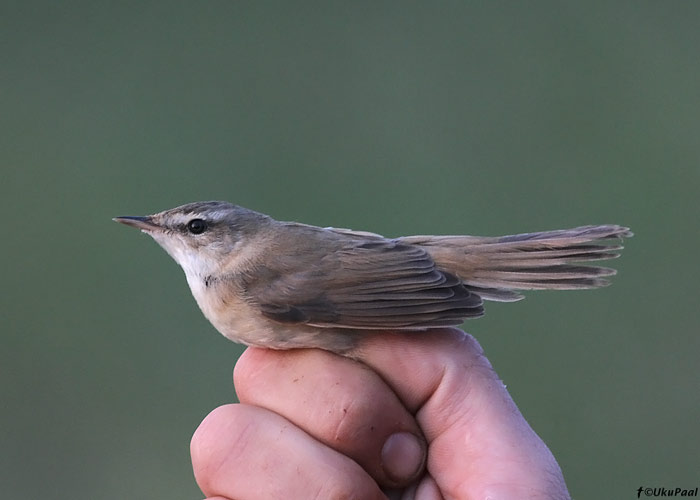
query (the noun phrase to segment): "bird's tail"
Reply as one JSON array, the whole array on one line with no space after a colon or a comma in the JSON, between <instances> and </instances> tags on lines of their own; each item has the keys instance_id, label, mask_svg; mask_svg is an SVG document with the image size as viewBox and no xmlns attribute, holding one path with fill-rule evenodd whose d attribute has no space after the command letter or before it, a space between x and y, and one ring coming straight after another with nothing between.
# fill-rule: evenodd
<instances>
[{"instance_id":1,"label":"bird's tail","mask_svg":"<svg viewBox=\"0 0 700 500\"><path fill-rule=\"evenodd\" d=\"M618 257L622 248L622 239L633 235L628 228L615 225L599 225L595 226L584 226L570 229L512 235L500 237L451 236L414 236L399 238L400 242L421 246L428 252L439 267L460 277L468 288L488 300L508 302L519 300L524 297L517 291L544 289L582 289L602 287L609 284L608 278L616 273L615 269L580 264L586 262L610 259Z\"/></svg>"}]
</instances>

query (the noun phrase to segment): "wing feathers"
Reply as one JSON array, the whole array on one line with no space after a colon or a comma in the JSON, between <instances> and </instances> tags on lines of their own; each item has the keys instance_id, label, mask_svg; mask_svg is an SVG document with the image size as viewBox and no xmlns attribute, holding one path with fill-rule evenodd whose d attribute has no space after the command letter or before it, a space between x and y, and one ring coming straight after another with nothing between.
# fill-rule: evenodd
<instances>
[{"instance_id":1,"label":"wing feathers","mask_svg":"<svg viewBox=\"0 0 700 500\"><path fill-rule=\"evenodd\" d=\"M576 264L616 258L622 249L621 239L632 235L629 229L616 225L584 226L573 229L495 237L453 236L412 236L390 240L374 234L285 223L281 230L289 230L278 262L266 264L238 278L250 302L258 305L263 315L275 321L326 327L375 329L390 328L413 329L458 325L466 318L483 315L483 299L507 302L520 300L524 296L517 290L594 288L609 284L606 278L615 274L614 269Z\"/></svg>"},{"instance_id":2,"label":"wing feathers","mask_svg":"<svg viewBox=\"0 0 700 500\"><path fill-rule=\"evenodd\" d=\"M272 284L257 283L251 278L246 285L250 297L256 298L262 313L269 318L281 322L304 323L317 326L356 328L423 328L462 324L464 318L483 315L483 304L480 297L466 289L456 275L437 269L429 254L421 248L391 240L351 240L335 252L325 252L312 269L282 272L270 272L266 274L277 277Z\"/></svg>"}]
</instances>

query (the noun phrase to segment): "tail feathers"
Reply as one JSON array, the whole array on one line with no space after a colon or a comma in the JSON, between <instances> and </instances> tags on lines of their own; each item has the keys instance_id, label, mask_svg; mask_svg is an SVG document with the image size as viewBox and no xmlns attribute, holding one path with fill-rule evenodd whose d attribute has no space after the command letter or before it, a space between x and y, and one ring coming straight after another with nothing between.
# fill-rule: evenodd
<instances>
[{"instance_id":1,"label":"tail feathers","mask_svg":"<svg viewBox=\"0 0 700 500\"><path fill-rule=\"evenodd\" d=\"M628 228L615 225L596 226L584 226L572 229L520 234L500 237L448 236L416 236L400 238L401 242L422 246L428 252L439 267L458 275L468 288L487 300L510 302L523 299L518 290L556 289L560 290L596 288L608 285L608 278L616 273L614 269L603 267L580 265L575 263L612 259L620 256L622 238L633 236Z\"/></svg>"}]
</instances>

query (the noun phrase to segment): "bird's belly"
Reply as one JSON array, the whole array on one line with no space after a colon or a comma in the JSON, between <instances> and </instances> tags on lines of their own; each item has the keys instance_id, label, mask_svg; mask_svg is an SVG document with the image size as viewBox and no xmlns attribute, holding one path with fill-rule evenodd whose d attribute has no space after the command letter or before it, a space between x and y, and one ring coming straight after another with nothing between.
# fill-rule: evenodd
<instances>
[{"instance_id":1,"label":"bird's belly","mask_svg":"<svg viewBox=\"0 0 700 500\"><path fill-rule=\"evenodd\" d=\"M207 283L200 279L191 279L188 275L188 284L197 303L204 315L217 330L228 339L242 344L274 349L319 348L338 353L348 352L354 348L360 331L342 328L328 328L309 325L277 322L265 317L254 305L239 297L236 293L223 291L219 287L221 283Z\"/></svg>"}]
</instances>

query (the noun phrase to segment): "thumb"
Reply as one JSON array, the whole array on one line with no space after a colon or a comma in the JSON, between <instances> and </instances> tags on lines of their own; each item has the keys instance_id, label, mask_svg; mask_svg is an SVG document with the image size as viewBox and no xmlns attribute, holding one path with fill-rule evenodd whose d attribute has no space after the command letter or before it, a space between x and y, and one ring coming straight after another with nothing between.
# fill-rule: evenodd
<instances>
[{"instance_id":1,"label":"thumb","mask_svg":"<svg viewBox=\"0 0 700 500\"><path fill-rule=\"evenodd\" d=\"M378 332L365 336L353 355L376 371L394 390L407 408L414 414L428 442L427 470L446 498L531 498L541 494L543 498L569 498L559 466L550 451L525 420L474 338L458 329L438 329L412 334L389 332Z\"/></svg>"}]
</instances>

